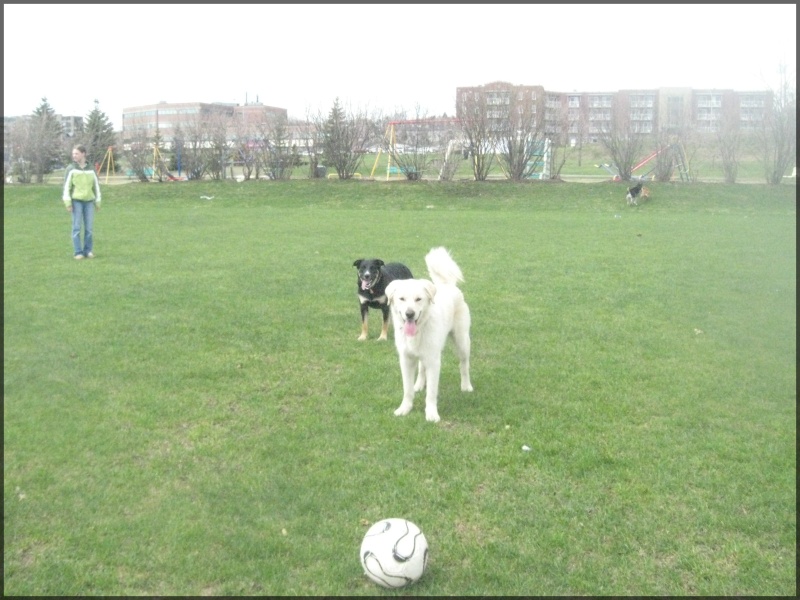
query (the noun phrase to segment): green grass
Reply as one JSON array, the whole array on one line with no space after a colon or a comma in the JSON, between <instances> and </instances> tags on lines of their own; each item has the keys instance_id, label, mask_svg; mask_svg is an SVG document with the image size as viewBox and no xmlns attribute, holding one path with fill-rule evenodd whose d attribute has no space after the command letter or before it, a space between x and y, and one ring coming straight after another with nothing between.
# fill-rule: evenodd
<instances>
[{"instance_id":1,"label":"green grass","mask_svg":"<svg viewBox=\"0 0 800 600\"><path fill-rule=\"evenodd\" d=\"M653 200L636 209L624 206L624 184L410 183L295 181L242 183L216 182L106 186L96 225L95 260L75 262L57 185L4 187L4 593L15 595L792 595L796 592L796 187L652 184ZM449 347L444 355L438 425L425 422L421 396L407 418L392 416L402 394L394 344L376 342L380 319L373 312L369 341L356 341L360 330L352 260L369 255L405 262L421 277L425 252L436 244L449 247L467 277L462 287L473 312L473 394L459 392L457 360ZM430 569L412 589L385 593L363 575L356 555L369 523L394 515L420 524L430 544Z\"/></svg>"}]
</instances>

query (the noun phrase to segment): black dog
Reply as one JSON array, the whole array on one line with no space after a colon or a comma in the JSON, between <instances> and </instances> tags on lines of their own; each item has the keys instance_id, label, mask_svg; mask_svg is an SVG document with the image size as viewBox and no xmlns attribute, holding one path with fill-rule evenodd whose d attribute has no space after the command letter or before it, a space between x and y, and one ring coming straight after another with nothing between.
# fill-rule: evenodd
<instances>
[{"instance_id":1,"label":"black dog","mask_svg":"<svg viewBox=\"0 0 800 600\"><path fill-rule=\"evenodd\" d=\"M357 290L360 307L362 326L361 333L358 340L366 340L368 330L368 308L378 309L382 310L382 328L379 340L386 340L387 336L390 314L385 289L390 282L396 279L412 279L413 276L409 268L401 263L386 263L379 259L358 259L352 265L358 269Z\"/></svg>"},{"instance_id":2,"label":"black dog","mask_svg":"<svg viewBox=\"0 0 800 600\"><path fill-rule=\"evenodd\" d=\"M626 198L628 205L638 205L639 198L640 200L649 199L650 192L648 188L643 186L642 182L640 182L627 190Z\"/></svg>"}]
</instances>

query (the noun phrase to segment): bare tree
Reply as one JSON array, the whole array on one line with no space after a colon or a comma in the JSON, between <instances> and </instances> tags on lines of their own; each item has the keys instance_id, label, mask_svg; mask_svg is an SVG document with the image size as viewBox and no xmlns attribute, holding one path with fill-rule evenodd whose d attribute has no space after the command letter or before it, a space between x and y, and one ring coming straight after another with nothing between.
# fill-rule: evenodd
<instances>
[{"instance_id":1,"label":"bare tree","mask_svg":"<svg viewBox=\"0 0 800 600\"><path fill-rule=\"evenodd\" d=\"M235 163L241 166L244 180L250 180L258 165L260 140L258 141L260 122L264 120L260 115L257 121L246 117L250 115L243 114L242 118L236 119L233 125L233 139L231 145L231 149ZM263 109L263 117L267 116L267 111Z\"/></svg>"},{"instance_id":2,"label":"bare tree","mask_svg":"<svg viewBox=\"0 0 800 600\"><path fill-rule=\"evenodd\" d=\"M252 149L255 154L255 161L253 167L253 172L256 179L264 177L273 178L268 166L269 158L268 147L270 143L271 127L268 121L263 121L255 125L256 132L253 140L251 144Z\"/></svg>"},{"instance_id":3,"label":"bare tree","mask_svg":"<svg viewBox=\"0 0 800 600\"><path fill-rule=\"evenodd\" d=\"M677 168L681 181L689 182L693 180L690 158L696 155L702 144L701 138L693 136L685 129L678 132L665 129L648 138L652 140L651 154L645 157L655 165L643 175L636 175L640 180L652 172L652 179L661 182L669 182L673 177ZM691 153L687 152L686 148L690 149Z\"/></svg>"},{"instance_id":4,"label":"bare tree","mask_svg":"<svg viewBox=\"0 0 800 600\"><path fill-rule=\"evenodd\" d=\"M697 168L697 157L708 144L707 136L698 131L692 124L687 114L686 119L677 130L673 139L671 148L673 165L678 170L681 181L690 182L696 182L698 177Z\"/></svg>"},{"instance_id":5,"label":"bare tree","mask_svg":"<svg viewBox=\"0 0 800 600\"><path fill-rule=\"evenodd\" d=\"M492 107L495 112L497 126L495 130L496 149L499 162L508 179L519 181L527 179L541 166L545 145L545 136L543 130L541 117L537 118L535 99L528 96L521 90L516 91L512 88L501 100L508 100Z\"/></svg>"},{"instance_id":6,"label":"bare tree","mask_svg":"<svg viewBox=\"0 0 800 600\"><path fill-rule=\"evenodd\" d=\"M723 110L719 126L714 136L714 146L719 155L725 183L734 184L737 179L739 163L739 153L742 143L742 133L740 125L740 116L732 105L726 105Z\"/></svg>"},{"instance_id":7,"label":"bare tree","mask_svg":"<svg viewBox=\"0 0 800 600\"><path fill-rule=\"evenodd\" d=\"M391 116L385 115L380 111L376 111L369 117L367 125L369 129L368 138L368 149L382 148L383 142L388 125L392 121L401 120L406 118L406 114L403 112Z\"/></svg>"},{"instance_id":8,"label":"bare tree","mask_svg":"<svg viewBox=\"0 0 800 600\"><path fill-rule=\"evenodd\" d=\"M147 137L146 130L142 129L138 129L130 133L130 137L125 147L124 155L128 164L129 168L135 177L141 182L148 182L150 178L150 170L153 153L153 148L151 140Z\"/></svg>"},{"instance_id":9,"label":"bare tree","mask_svg":"<svg viewBox=\"0 0 800 600\"><path fill-rule=\"evenodd\" d=\"M180 145L182 167L185 171L188 180L199 180L203 178L208 170L210 146L207 120L199 115L195 115L185 121L184 128L180 128L180 134L176 133L176 140Z\"/></svg>"},{"instance_id":10,"label":"bare tree","mask_svg":"<svg viewBox=\"0 0 800 600\"><path fill-rule=\"evenodd\" d=\"M568 159L576 149L570 142L559 145L554 145L551 143L547 143L550 161L549 170L550 171L549 178L553 180L561 180L561 172Z\"/></svg>"},{"instance_id":11,"label":"bare tree","mask_svg":"<svg viewBox=\"0 0 800 600\"><path fill-rule=\"evenodd\" d=\"M294 168L299 162L299 156L297 148L293 141L289 131L287 118L279 117L266 119L261 123L259 131L260 144L259 149L259 162L271 179L284 180L290 180Z\"/></svg>"},{"instance_id":12,"label":"bare tree","mask_svg":"<svg viewBox=\"0 0 800 600\"><path fill-rule=\"evenodd\" d=\"M638 130L635 122L631 119L629 103L627 98L620 96L616 96L612 108L611 117L608 126L604 127L599 137L600 142L609 153L617 169L620 179L624 181L631 181L633 168L643 153L646 142L645 136Z\"/></svg>"},{"instance_id":13,"label":"bare tree","mask_svg":"<svg viewBox=\"0 0 800 600\"><path fill-rule=\"evenodd\" d=\"M495 156L495 141L493 124L489 118L486 94L479 92L465 92L463 97L458 99L460 106L459 112L465 144L465 153L472 161L473 176L476 181L485 181L487 177Z\"/></svg>"},{"instance_id":14,"label":"bare tree","mask_svg":"<svg viewBox=\"0 0 800 600\"><path fill-rule=\"evenodd\" d=\"M20 118L15 121L11 127L9 134L11 150L9 159L11 172L17 182L26 184L32 182L33 173L32 166L33 164L30 157L34 155L34 138L32 122L29 118Z\"/></svg>"},{"instance_id":15,"label":"bare tree","mask_svg":"<svg viewBox=\"0 0 800 600\"><path fill-rule=\"evenodd\" d=\"M438 165L439 169L438 179L444 181L452 181L459 166L463 159L462 151L463 143L460 122L454 119L446 119L448 125L439 131L438 144L439 150L442 155L442 162Z\"/></svg>"},{"instance_id":16,"label":"bare tree","mask_svg":"<svg viewBox=\"0 0 800 600\"><path fill-rule=\"evenodd\" d=\"M308 178L312 179L323 176L324 165L321 164L323 159L323 137L316 118L307 113L304 121L294 121L289 124L295 131L299 132L300 140L299 145L303 154L308 158Z\"/></svg>"},{"instance_id":17,"label":"bare tree","mask_svg":"<svg viewBox=\"0 0 800 600\"><path fill-rule=\"evenodd\" d=\"M543 134L541 143L546 149L547 156L541 157L546 163L549 158L549 165L543 165L545 169L549 168L549 179L559 180L561 172L568 158L577 150L580 156L581 148L580 144L586 128L586 124L579 106L572 106L566 105L557 109L555 116L556 131L555 140L546 141ZM576 136L574 145L572 141L572 135Z\"/></svg>"},{"instance_id":18,"label":"bare tree","mask_svg":"<svg viewBox=\"0 0 800 600\"><path fill-rule=\"evenodd\" d=\"M382 147L400 171L409 180L419 180L431 169L431 165L435 151L432 132L435 125L434 120L429 118L426 112L417 105L413 119L391 121L387 129L388 135L382 140Z\"/></svg>"},{"instance_id":19,"label":"bare tree","mask_svg":"<svg viewBox=\"0 0 800 600\"><path fill-rule=\"evenodd\" d=\"M785 65L781 65L779 88L773 92L773 101L772 106L767 108L761 128L756 130L756 137L759 153L758 157L764 168L766 183L773 185L780 185L787 170L791 165L796 163L797 139L796 91L788 79Z\"/></svg>"},{"instance_id":20,"label":"bare tree","mask_svg":"<svg viewBox=\"0 0 800 600\"><path fill-rule=\"evenodd\" d=\"M665 130L660 130L656 135L654 139L655 143L655 152L658 152L654 159L655 163L653 170L653 177L656 181L665 182L670 181L674 172L675 162L672 150L672 139L674 136Z\"/></svg>"},{"instance_id":21,"label":"bare tree","mask_svg":"<svg viewBox=\"0 0 800 600\"><path fill-rule=\"evenodd\" d=\"M168 174L168 165L167 165L163 155L164 145L163 137L158 129L156 129L152 143L152 178L160 183L164 181L164 179Z\"/></svg>"},{"instance_id":22,"label":"bare tree","mask_svg":"<svg viewBox=\"0 0 800 600\"><path fill-rule=\"evenodd\" d=\"M29 129L30 136L29 155L24 157L30 164L30 170L37 183L44 183L44 175L52 172L54 163L62 157L62 140L63 130L61 124L57 118L54 110L49 104L46 98L42 98L42 103L34 111L30 118Z\"/></svg>"},{"instance_id":23,"label":"bare tree","mask_svg":"<svg viewBox=\"0 0 800 600\"><path fill-rule=\"evenodd\" d=\"M209 146L207 170L213 180L220 180L226 177L226 168L230 160L231 150L228 141L227 134L230 123L230 119L227 115L215 114L208 115L206 119Z\"/></svg>"},{"instance_id":24,"label":"bare tree","mask_svg":"<svg viewBox=\"0 0 800 600\"><path fill-rule=\"evenodd\" d=\"M324 150L324 159L327 165L335 169L340 179L351 179L363 160L364 151L368 147L371 133L368 118L363 111L350 112L344 110L337 97L326 119L319 115L315 125Z\"/></svg>"},{"instance_id":25,"label":"bare tree","mask_svg":"<svg viewBox=\"0 0 800 600\"><path fill-rule=\"evenodd\" d=\"M579 111L576 119L571 120L571 126L570 130L571 136L575 136L569 140L569 146L577 148L577 163L579 167L582 165L583 146L587 139L589 128L588 118L586 113L582 111ZM574 138L574 146L572 140Z\"/></svg>"}]
</instances>

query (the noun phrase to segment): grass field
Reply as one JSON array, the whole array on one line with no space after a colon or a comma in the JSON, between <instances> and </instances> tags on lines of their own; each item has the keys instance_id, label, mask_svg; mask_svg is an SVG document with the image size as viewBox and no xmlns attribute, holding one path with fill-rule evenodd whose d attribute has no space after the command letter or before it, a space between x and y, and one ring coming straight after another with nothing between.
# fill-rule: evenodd
<instances>
[{"instance_id":1,"label":"grass field","mask_svg":"<svg viewBox=\"0 0 800 600\"><path fill-rule=\"evenodd\" d=\"M95 228L95 260L73 261L69 219L54 185L4 187L4 593L8 595L795 595L796 584L796 186L652 184L653 200L637 208L624 205L624 184L322 181L107 185ZM465 274L464 293L473 313L473 394L459 392L457 360L449 347L444 355L437 425L425 422L422 397L408 417L392 416L402 394L394 344L377 342L379 316L373 312L369 341L361 342L353 260L369 256L403 261L422 277L425 253L434 245L448 246ZM396 515L422 527L430 546L430 567L418 585L394 593L377 587L361 573L357 551L370 522Z\"/></svg>"}]
</instances>

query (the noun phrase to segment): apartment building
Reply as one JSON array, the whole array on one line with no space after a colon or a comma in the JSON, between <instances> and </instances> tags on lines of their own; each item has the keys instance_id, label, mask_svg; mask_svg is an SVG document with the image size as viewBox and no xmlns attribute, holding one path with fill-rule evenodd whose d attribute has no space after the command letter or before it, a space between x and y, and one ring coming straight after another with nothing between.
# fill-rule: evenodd
<instances>
[{"instance_id":1,"label":"apartment building","mask_svg":"<svg viewBox=\"0 0 800 600\"><path fill-rule=\"evenodd\" d=\"M165 146L169 148L177 130L188 132L200 122L212 122L216 118L227 124L227 137L233 140L237 123L255 126L277 117L287 118L287 109L267 106L258 102L245 104L188 102L174 103L161 102L154 104L124 108L122 116L122 139L125 144L138 137L153 139L157 130Z\"/></svg>"},{"instance_id":2,"label":"apartment building","mask_svg":"<svg viewBox=\"0 0 800 600\"><path fill-rule=\"evenodd\" d=\"M632 130L643 134L670 133L687 129L702 133L718 132L726 118L737 122L742 131L752 130L760 126L773 101L771 91L742 92L731 90L671 88L618 90L614 92L556 92L545 90L543 86L514 85L506 82L493 82L481 86L459 87L456 91L456 114L460 120L478 104L485 103L488 119L503 119L512 105L519 110L528 105L548 137L562 143L580 138L585 142L595 142L602 133L610 129L616 111L625 110Z\"/></svg>"}]
</instances>

